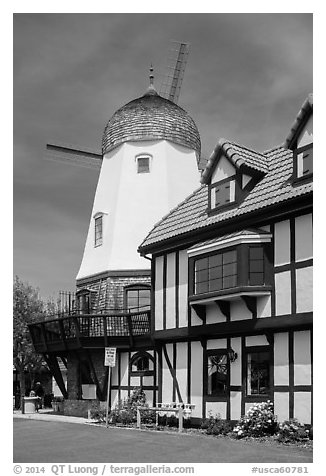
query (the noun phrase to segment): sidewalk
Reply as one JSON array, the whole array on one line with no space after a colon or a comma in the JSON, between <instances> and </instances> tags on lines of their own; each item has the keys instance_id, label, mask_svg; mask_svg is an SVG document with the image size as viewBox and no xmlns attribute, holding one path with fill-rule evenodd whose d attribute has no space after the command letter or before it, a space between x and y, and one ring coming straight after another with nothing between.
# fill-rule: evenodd
<instances>
[{"instance_id":1,"label":"sidewalk","mask_svg":"<svg viewBox=\"0 0 326 476\"><path fill-rule=\"evenodd\" d=\"M69 416L58 414L53 412L53 409L48 408L46 409L40 409L38 413L28 413L22 414L21 410L13 410L13 418L26 419L30 419L44 421L60 422L73 423L81 424L92 423L92 420L88 420L87 418Z\"/></svg>"}]
</instances>

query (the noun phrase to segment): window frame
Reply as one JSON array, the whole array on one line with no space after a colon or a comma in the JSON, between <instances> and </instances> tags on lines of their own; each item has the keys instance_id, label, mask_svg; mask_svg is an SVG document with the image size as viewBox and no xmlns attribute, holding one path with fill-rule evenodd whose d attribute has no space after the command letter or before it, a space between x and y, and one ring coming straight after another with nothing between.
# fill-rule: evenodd
<instances>
[{"instance_id":1,"label":"window frame","mask_svg":"<svg viewBox=\"0 0 326 476\"><path fill-rule=\"evenodd\" d=\"M230 362L228 354L228 348L222 348L220 349L209 349L205 351L204 362L205 367L203 387L204 396L206 401L225 401L228 399L230 392ZM224 354L226 357L226 378L225 389L224 393L208 393L209 371L209 358L213 356L223 356Z\"/></svg>"},{"instance_id":2,"label":"window frame","mask_svg":"<svg viewBox=\"0 0 326 476\"><path fill-rule=\"evenodd\" d=\"M263 345L261 346L254 346L246 347L243 357L244 377L245 396L246 400L253 401L261 401L271 398L272 388L273 364L273 356L272 349L271 345ZM251 354L262 354L264 353L268 354L269 358L268 363L268 388L266 393L252 394L254 393L248 393L249 372L248 357Z\"/></svg>"},{"instance_id":3,"label":"window frame","mask_svg":"<svg viewBox=\"0 0 326 476\"><path fill-rule=\"evenodd\" d=\"M194 258L194 295L206 294L212 292L218 292L233 289L238 286L238 260L239 262L237 246L231 248L223 249L216 253L205 255L200 255ZM203 292L196 292L196 275L200 270L196 272L196 264L198 261L208 259L208 267L201 271L207 271L208 279L207 281L200 281L201 284L207 282L208 286L207 291ZM217 268L221 268L221 277L215 279L221 279L222 283L222 288L215 290L211 290L209 285L211 281L215 281L210 279L210 270L214 269ZM234 286L224 287L223 282L225 278L230 276L236 276L236 283ZM236 263L236 273L231 275L225 275L225 266ZM216 256L221 256L221 266L209 266L209 260ZM223 258L227 253L231 253L235 251L235 260L230 263L224 263Z\"/></svg>"},{"instance_id":4,"label":"window frame","mask_svg":"<svg viewBox=\"0 0 326 476\"><path fill-rule=\"evenodd\" d=\"M273 267L272 256L273 250L271 242L248 242L234 245L205 253L199 253L190 257L189 258L188 287L188 296L190 301L194 302L198 300L239 293L243 290L250 291L272 291ZM196 260L225 252L236 250L237 254L237 282L235 286L218 290L200 293L196 293L196 273L195 269L196 264ZM257 248L255 247L263 248L263 264L264 284L250 284L250 248Z\"/></svg>"},{"instance_id":5,"label":"window frame","mask_svg":"<svg viewBox=\"0 0 326 476\"><path fill-rule=\"evenodd\" d=\"M147 352L145 351L139 351L132 356L129 362L129 373L131 377L136 376L154 376L155 374L155 360L153 356ZM150 363L151 361L152 363L152 371L151 369L143 370L132 370L132 367L136 361L140 358L144 358L146 357Z\"/></svg>"},{"instance_id":6,"label":"window frame","mask_svg":"<svg viewBox=\"0 0 326 476\"><path fill-rule=\"evenodd\" d=\"M103 245L103 221L104 214L102 213L98 213L93 216L94 220L94 248L96 248ZM100 228L100 236L98 236L97 221L98 220L100 220L101 225Z\"/></svg>"},{"instance_id":7,"label":"window frame","mask_svg":"<svg viewBox=\"0 0 326 476\"><path fill-rule=\"evenodd\" d=\"M136 166L136 170L137 176L139 173L139 175L151 173L151 169L152 155L147 153L139 153L135 158ZM139 163L140 159L147 159L148 161L148 168L149 169L140 171Z\"/></svg>"},{"instance_id":8,"label":"window frame","mask_svg":"<svg viewBox=\"0 0 326 476\"><path fill-rule=\"evenodd\" d=\"M309 181L312 179L313 175L313 171L307 174L303 175L298 175L298 156L306 151L311 151L312 157L312 165L313 163L313 143L309 143L301 147L296 147L293 151L293 183L300 183L304 182Z\"/></svg>"},{"instance_id":9,"label":"window frame","mask_svg":"<svg viewBox=\"0 0 326 476\"><path fill-rule=\"evenodd\" d=\"M239 192L241 189L239 183L239 173L236 173L222 180L209 184L208 189L208 210L212 212L219 211L236 206L238 202L239 196ZM226 202L220 205L216 206L212 206L212 192L216 193L216 189L226 184L226 183L234 182L234 200L232 201Z\"/></svg>"},{"instance_id":10,"label":"window frame","mask_svg":"<svg viewBox=\"0 0 326 476\"><path fill-rule=\"evenodd\" d=\"M150 310L151 306L151 285L149 284L139 284L135 283L135 284L125 286L124 289L124 307L127 312L143 312ZM128 292L131 291L138 291L138 307L133 308L133 310L131 311L130 310L128 306ZM148 290L149 292L149 302L148 306L145 306L140 307L139 304L139 291L143 291L141 290ZM146 308L148 307L148 309L144 309Z\"/></svg>"}]
</instances>

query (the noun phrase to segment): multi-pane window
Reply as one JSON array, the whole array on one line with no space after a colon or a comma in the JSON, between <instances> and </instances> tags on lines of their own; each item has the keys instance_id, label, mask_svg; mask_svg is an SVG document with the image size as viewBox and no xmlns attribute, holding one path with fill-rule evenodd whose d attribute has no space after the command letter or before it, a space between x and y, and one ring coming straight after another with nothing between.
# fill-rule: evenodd
<instances>
[{"instance_id":1,"label":"multi-pane window","mask_svg":"<svg viewBox=\"0 0 326 476\"><path fill-rule=\"evenodd\" d=\"M102 216L95 217L95 239L94 243L95 247L98 246L102 245L103 239L103 216L101 215Z\"/></svg>"},{"instance_id":2,"label":"multi-pane window","mask_svg":"<svg viewBox=\"0 0 326 476\"><path fill-rule=\"evenodd\" d=\"M235 201L235 193L236 183L234 178L225 180L217 184L213 184L210 191L211 195L211 209L217 208L226 205Z\"/></svg>"},{"instance_id":3,"label":"multi-pane window","mask_svg":"<svg viewBox=\"0 0 326 476\"><path fill-rule=\"evenodd\" d=\"M251 352L247 354L247 395L265 395L269 393L270 387L269 380L270 382L270 356L269 352Z\"/></svg>"},{"instance_id":4,"label":"multi-pane window","mask_svg":"<svg viewBox=\"0 0 326 476\"><path fill-rule=\"evenodd\" d=\"M213 354L207 356L207 395L212 396L222 396L226 395L228 387L228 359L226 351L224 352L219 351Z\"/></svg>"},{"instance_id":5,"label":"multi-pane window","mask_svg":"<svg viewBox=\"0 0 326 476\"><path fill-rule=\"evenodd\" d=\"M150 309L150 288L131 288L126 290L126 306L129 311L146 310Z\"/></svg>"},{"instance_id":6,"label":"multi-pane window","mask_svg":"<svg viewBox=\"0 0 326 476\"><path fill-rule=\"evenodd\" d=\"M297 176L300 177L304 177L309 175L313 173L313 152L312 143L311 145L301 148L296 151L297 163Z\"/></svg>"},{"instance_id":7,"label":"multi-pane window","mask_svg":"<svg viewBox=\"0 0 326 476\"><path fill-rule=\"evenodd\" d=\"M137 173L149 173L150 171L150 157L148 156L142 156L137 158Z\"/></svg>"},{"instance_id":8,"label":"multi-pane window","mask_svg":"<svg viewBox=\"0 0 326 476\"><path fill-rule=\"evenodd\" d=\"M249 285L253 286L258 285L263 285L265 280L264 275L264 251L262 247L249 247Z\"/></svg>"},{"instance_id":9,"label":"multi-pane window","mask_svg":"<svg viewBox=\"0 0 326 476\"><path fill-rule=\"evenodd\" d=\"M234 250L216 254L202 258L196 259L195 264L195 294L198 294L212 292L234 287L237 285L237 254L236 250Z\"/></svg>"}]
</instances>

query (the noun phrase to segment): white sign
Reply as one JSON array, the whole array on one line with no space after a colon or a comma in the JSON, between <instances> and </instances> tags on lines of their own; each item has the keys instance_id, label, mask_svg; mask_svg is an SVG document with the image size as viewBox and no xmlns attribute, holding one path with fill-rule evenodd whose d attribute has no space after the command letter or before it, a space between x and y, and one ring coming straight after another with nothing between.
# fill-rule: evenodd
<instances>
[{"instance_id":1,"label":"white sign","mask_svg":"<svg viewBox=\"0 0 326 476\"><path fill-rule=\"evenodd\" d=\"M106 346L105 351L105 357L104 366L115 367L116 361L116 348L107 348Z\"/></svg>"}]
</instances>

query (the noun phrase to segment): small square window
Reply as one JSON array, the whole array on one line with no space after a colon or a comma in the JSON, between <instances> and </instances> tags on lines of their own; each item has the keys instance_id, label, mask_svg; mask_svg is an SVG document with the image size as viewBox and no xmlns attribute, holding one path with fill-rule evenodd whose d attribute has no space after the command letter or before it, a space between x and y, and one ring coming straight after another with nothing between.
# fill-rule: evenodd
<instances>
[{"instance_id":1,"label":"small square window","mask_svg":"<svg viewBox=\"0 0 326 476\"><path fill-rule=\"evenodd\" d=\"M150 171L150 158L148 157L138 157L137 160L137 173L149 173Z\"/></svg>"}]
</instances>

